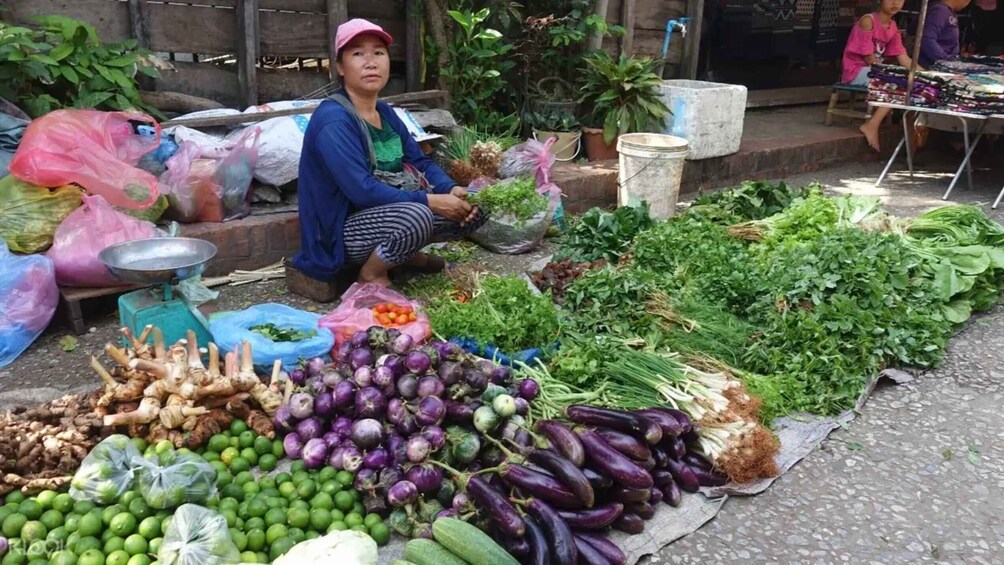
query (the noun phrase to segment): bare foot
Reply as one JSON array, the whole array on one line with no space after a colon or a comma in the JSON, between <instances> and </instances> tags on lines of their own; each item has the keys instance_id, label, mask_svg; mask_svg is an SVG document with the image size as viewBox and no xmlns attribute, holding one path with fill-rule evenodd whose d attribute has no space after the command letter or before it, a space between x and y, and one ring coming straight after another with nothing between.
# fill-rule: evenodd
<instances>
[{"instance_id":1,"label":"bare foot","mask_svg":"<svg viewBox=\"0 0 1004 565\"><path fill-rule=\"evenodd\" d=\"M356 282L361 284L365 284L370 283L377 284L385 288L390 287L392 283L387 275L385 274L381 276L371 277L366 277L361 272Z\"/></svg>"},{"instance_id":2,"label":"bare foot","mask_svg":"<svg viewBox=\"0 0 1004 565\"><path fill-rule=\"evenodd\" d=\"M858 128L865 137L868 144L876 151L880 151L879 136L878 125L872 126L867 122Z\"/></svg>"}]
</instances>

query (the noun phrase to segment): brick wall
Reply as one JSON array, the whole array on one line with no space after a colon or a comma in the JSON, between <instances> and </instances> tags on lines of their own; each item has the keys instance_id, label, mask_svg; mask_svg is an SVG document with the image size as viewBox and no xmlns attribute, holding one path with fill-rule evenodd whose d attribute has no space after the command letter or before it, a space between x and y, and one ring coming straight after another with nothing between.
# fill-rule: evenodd
<instances>
[{"instance_id":1,"label":"brick wall","mask_svg":"<svg viewBox=\"0 0 1004 565\"><path fill-rule=\"evenodd\" d=\"M254 216L223 223L203 223L183 225L181 232L183 236L203 239L214 243L218 249L217 255L207 268L205 276L222 276L237 270L253 270L275 263L284 258L291 258L299 249L300 240L298 216L296 212Z\"/></svg>"}]
</instances>

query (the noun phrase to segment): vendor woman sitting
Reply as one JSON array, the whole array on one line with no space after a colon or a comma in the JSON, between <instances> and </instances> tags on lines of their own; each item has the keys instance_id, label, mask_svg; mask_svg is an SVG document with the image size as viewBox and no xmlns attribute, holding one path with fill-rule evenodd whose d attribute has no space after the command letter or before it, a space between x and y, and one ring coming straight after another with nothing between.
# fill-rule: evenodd
<instances>
[{"instance_id":1,"label":"vendor woman sitting","mask_svg":"<svg viewBox=\"0 0 1004 565\"><path fill-rule=\"evenodd\" d=\"M895 58L899 65L910 68L912 62L905 49L898 28L892 17L903 9L904 0L881 0L877 12L862 16L852 28L843 54L841 82L859 86L868 86L870 81L868 75L873 64L882 63L885 58ZM876 150L880 150L879 141L879 127L891 110L887 108L876 108L870 119L860 127L860 131L864 134L869 145Z\"/></svg>"},{"instance_id":2,"label":"vendor woman sitting","mask_svg":"<svg viewBox=\"0 0 1004 565\"><path fill-rule=\"evenodd\" d=\"M390 71L389 47L393 38L380 27L363 19L353 19L339 26L335 39L337 71L342 78L343 88L316 108L305 132L300 164L298 185L301 250L293 259L294 267L318 280L332 280L344 264L361 265L357 281L390 285L388 270L401 264L430 272L445 267L442 259L418 252L431 242L460 239L482 225L486 217L466 200L468 191L458 185L423 152L389 104L378 100L380 91L387 85Z\"/></svg>"}]
</instances>

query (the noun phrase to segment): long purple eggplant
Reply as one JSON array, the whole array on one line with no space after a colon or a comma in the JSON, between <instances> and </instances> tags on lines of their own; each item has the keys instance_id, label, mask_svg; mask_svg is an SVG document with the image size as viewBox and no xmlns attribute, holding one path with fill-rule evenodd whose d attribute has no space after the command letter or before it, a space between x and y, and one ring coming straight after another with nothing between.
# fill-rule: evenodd
<instances>
[{"instance_id":1,"label":"long purple eggplant","mask_svg":"<svg viewBox=\"0 0 1004 565\"><path fill-rule=\"evenodd\" d=\"M582 405L573 405L567 407L565 411L569 420L581 424L606 427L641 437L651 445L655 445L661 440L662 430L649 419L639 415L628 412Z\"/></svg>"},{"instance_id":2,"label":"long purple eggplant","mask_svg":"<svg viewBox=\"0 0 1004 565\"><path fill-rule=\"evenodd\" d=\"M471 476L467 483L466 489L469 495L481 508L485 509L492 520L504 534L515 537L525 534L525 525L519 513L509 501L507 497L493 488L485 481L477 476Z\"/></svg>"},{"instance_id":3,"label":"long purple eggplant","mask_svg":"<svg viewBox=\"0 0 1004 565\"><path fill-rule=\"evenodd\" d=\"M610 540L605 535L589 532L578 532L574 535L587 542L603 554L612 565L625 565L627 561L625 554L621 551L619 547Z\"/></svg>"},{"instance_id":4,"label":"long purple eggplant","mask_svg":"<svg viewBox=\"0 0 1004 565\"><path fill-rule=\"evenodd\" d=\"M656 469L665 469L669 458L666 451L660 447L654 447L651 451L656 464ZM665 440L664 443L660 445L665 445Z\"/></svg>"},{"instance_id":5,"label":"long purple eggplant","mask_svg":"<svg viewBox=\"0 0 1004 565\"><path fill-rule=\"evenodd\" d=\"M579 497L586 508L591 508L595 502L595 492L588 479L580 468L571 461L553 452L545 450L533 450L527 458L532 462L549 471L553 474L570 490Z\"/></svg>"},{"instance_id":6,"label":"long purple eggplant","mask_svg":"<svg viewBox=\"0 0 1004 565\"><path fill-rule=\"evenodd\" d=\"M611 477L616 482L631 488L650 488L653 484L652 478L649 473L612 447L600 436L594 431L587 428L577 428L576 431L587 450L587 454L593 466L603 473Z\"/></svg>"},{"instance_id":7,"label":"long purple eggplant","mask_svg":"<svg viewBox=\"0 0 1004 565\"><path fill-rule=\"evenodd\" d=\"M728 477L725 475L713 470L708 470L695 466L687 466L696 477L700 486L707 487L721 486L728 483Z\"/></svg>"},{"instance_id":8,"label":"long purple eggplant","mask_svg":"<svg viewBox=\"0 0 1004 565\"><path fill-rule=\"evenodd\" d=\"M555 420L541 420L536 423L536 429L547 437L550 441L554 448L558 450L565 458L571 461L577 466L582 467L585 462L585 450L583 445L577 436L567 427L563 424Z\"/></svg>"},{"instance_id":9,"label":"long purple eggplant","mask_svg":"<svg viewBox=\"0 0 1004 565\"><path fill-rule=\"evenodd\" d=\"M672 437L677 437L684 432L684 427L673 415L666 411L654 408L635 410L634 413L641 415L651 420L662 428L663 440Z\"/></svg>"},{"instance_id":10,"label":"long purple eggplant","mask_svg":"<svg viewBox=\"0 0 1004 565\"><path fill-rule=\"evenodd\" d=\"M574 544L577 550L577 561L578 565L610 565L609 560L599 551L584 539L573 535Z\"/></svg>"},{"instance_id":11,"label":"long purple eggplant","mask_svg":"<svg viewBox=\"0 0 1004 565\"><path fill-rule=\"evenodd\" d=\"M654 458L650 456L650 457L643 461L639 461L637 464L647 471L653 471L656 467L656 462Z\"/></svg>"},{"instance_id":12,"label":"long purple eggplant","mask_svg":"<svg viewBox=\"0 0 1004 565\"><path fill-rule=\"evenodd\" d=\"M559 514L572 529L579 530L601 530L611 525L620 515L623 511L624 505L618 502L611 503L584 510L574 511L558 511Z\"/></svg>"},{"instance_id":13,"label":"long purple eggplant","mask_svg":"<svg viewBox=\"0 0 1004 565\"><path fill-rule=\"evenodd\" d=\"M552 563L556 565L576 565L578 555L572 532L568 525L553 508L538 498L533 498L526 507L529 513L536 519L548 540Z\"/></svg>"},{"instance_id":14,"label":"long purple eggplant","mask_svg":"<svg viewBox=\"0 0 1004 565\"><path fill-rule=\"evenodd\" d=\"M655 515L655 507L647 501L643 502L633 503L625 506L625 511L631 513L636 514L644 520L649 520Z\"/></svg>"},{"instance_id":15,"label":"long purple eggplant","mask_svg":"<svg viewBox=\"0 0 1004 565\"><path fill-rule=\"evenodd\" d=\"M584 475L593 487L594 491L608 488L614 484L611 478L587 467L582 470Z\"/></svg>"},{"instance_id":16,"label":"long purple eggplant","mask_svg":"<svg viewBox=\"0 0 1004 565\"><path fill-rule=\"evenodd\" d=\"M611 493L612 498L618 502L621 502L625 504L649 501L651 494L651 488L645 489L632 489L621 486L615 486Z\"/></svg>"},{"instance_id":17,"label":"long purple eggplant","mask_svg":"<svg viewBox=\"0 0 1004 565\"><path fill-rule=\"evenodd\" d=\"M585 503L565 485L555 478L521 465L509 463L503 466L499 474L508 485L519 488L528 495L539 498L559 508L574 510L582 508Z\"/></svg>"},{"instance_id":18,"label":"long purple eggplant","mask_svg":"<svg viewBox=\"0 0 1004 565\"><path fill-rule=\"evenodd\" d=\"M614 528L621 531L633 535L641 534L644 530L644 520L636 514L630 513L623 513L620 517L614 524Z\"/></svg>"},{"instance_id":19,"label":"long purple eggplant","mask_svg":"<svg viewBox=\"0 0 1004 565\"><path fill-rule=\"evenodd\" d=\"M697 477L690 468L683 463L675 460L670 460L668 468L670 472L681 489L687 492L696 492L700 489L700 484Z\"/></svg>"},{"instance_id":20,"label":"long purple eggplant","mask_svg":"<svg viewBox=\"0 0 1004 565\"><path fill-rule=\"evenodd\" d=\"M713 465L708 460L694 452L689 452L683 457L683 461L690 467L697 467L706 470L713 470Z\"/></svg>"},{"instance_id":21,"label":"long purple eggplant","mask_svg":"<svg viewBox=\"0 0 1004 565\"><path fill-rule=\"evenodd\" d=\"M680 460L686 455L687 449L685 441L682 438L678 437L672 439L668 451L670 458Z\"/></svg>"},{"instance_id":22,"label":"long purple eggplant","mask_svg":"<svg viewBox=\"0 0 1004 565\"><path fill-rule=\"evenodd\" d=\"M529 553L528 560L523 562L531 565L550 565L550 552L547 539L543 531L537 522L532 516L526 515L523 517L525 524L526 533L525 537L529 546Z\"/></svg>"},{"instance_id":23,"label":"long purple eggplant","mask_svg":"<svg viewBox=\"0 0 1004 565\"><path fill-rule=\"evenodd\" d=\"M530 553L530 546L528 541L525 536L523 537L505 537L503 540L503 546L509 554L520 559L528 557Z\"/></svg>"},{"instance_id":24,"label":"long purple eggplant","mask_svg":"<svg viewBox=\"0 0 1004 565\"><path fill-rule=\"evenodd\" d=\"M657 487L662 487L674 481L672 474L666 469L656 469L651 472L651 475L653 478L654 485Z\"/></svg>"},{"instance_id":25,"label":"long purple eggplant","mask_svg":"<svg viewBox=\"0 0 1004 565\"><path fill-rule=\"evenodd\" d=\"M663 502L673 507L678 507L682 502L682 492L675 481L670 481L668 484L662 487L663 496Z\"/></svg>"},{"instance_id":26,"label":"long purple eggplant","mask_svg":"<svg viewBox=\"0 0 1004 565\"><path fill-rule=\"evenodd\" d=\"M629 434L607 428L596 428L596 433L600 435L612 447L633 460L638 462L642 462L652 456L652 450L642 441Z\"/></svg>"},{"instance_id":27,"label":"long purple eggplant","mask_svg":"<svg viewBox=\"0 0 1004 565\"><path fill-rule=\"evenodd\" d=\"M670 408L656 407L654 409L668 414L674 418L681 427L681 432L675 435L681 436L693 430L692 422L689 415L679 410Z\"/></svg>"},{"instance_id":28,"label":"long purple eggplant","mask_svg":"<svg viewBox=\"0 0 1004 565\"><path fill-rule=\"evenodd\" d=\"M664 497L662 490L657 487L653 487L651 490L650 497L648 501L651 505L656 505L662 501Z\"/></svg>"}]
</instances>

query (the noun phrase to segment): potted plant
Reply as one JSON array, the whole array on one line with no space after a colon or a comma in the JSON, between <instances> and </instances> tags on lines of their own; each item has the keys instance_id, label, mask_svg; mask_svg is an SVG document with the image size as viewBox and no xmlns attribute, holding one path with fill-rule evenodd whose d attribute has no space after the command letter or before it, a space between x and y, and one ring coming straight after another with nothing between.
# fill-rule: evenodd
<instances>
[{"instance_id":1,"label":"potted plant","mask_svg":"<svg viewBox=\"0 0 1004 565\"><path fill-rule=\"evenodd\" d=\"M532 130L534 139L543 142L553 137L557 139L550 149L558 161L570 161L578 154L580 147L581 134L580 125L574 114L566 110L555 109L550 111L532 112L527 115L525 121Z\"/></svg>"},{"instance_id":2,"label":"potted plant","mask_svg":"<svg viewBox=\"0 0 1004 565\"><path fill-rule=\"evenodd\" d=\"M579 102L585 113L583 121L583 140L588 157L591 161L617 158L616 141L621 134L650 131L661 131L670 111L661 99L659 89L663 80L654 72L657 62L650 58L638 58L622 55L616 61L606 51L597 51L584 58L585 64L580 74L581 85Z\"/></svg>"}]
</instances>

